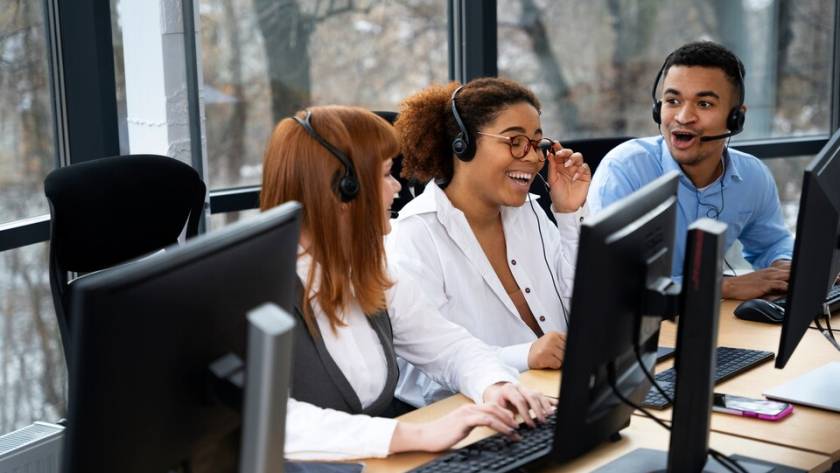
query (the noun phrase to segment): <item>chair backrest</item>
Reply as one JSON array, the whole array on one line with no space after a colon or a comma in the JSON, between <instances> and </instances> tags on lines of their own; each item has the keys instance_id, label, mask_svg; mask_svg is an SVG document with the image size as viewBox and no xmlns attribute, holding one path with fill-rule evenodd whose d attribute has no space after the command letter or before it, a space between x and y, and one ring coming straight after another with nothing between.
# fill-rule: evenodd
<instances>
[{"instance_id":1,"label":"chair backrest","mask_svg":"<svg viewBox=\"0 0 840 473\"><path fill-rule=\"evenodd\" d=\"M203 210L206 187L197 172L188 165L171 158L153 155L131 155L104 158L56 169L45 178L44 187L51 213L50 236L50 284L64 346L69 347L70 325L67 316L69 304L67 296L68 272L84 273L101 270L147 254L175 243L185 227L187 238L196 235Z\"/></svg>"},{"instance_id":2,"label":"chair backrest","mask_svg":"<svg viewBox=\"0 0 840 473\"><path fill-rule=\"evenodd\" d=\"M621 136L621 137L598 138L562 141L562 145L582 154L585 161L589 166L593 175L604 156L611 150L620 144L634 138ZM554 216L550 209L551 203L549 192L541 179L537 178L532 183L530 190L532 194L540 195L540 199L537 201L546 213L551 221L555 222ZM546 165L540 173L545 179L547 176L547 166Z\"/></svg>"}]
</instances>

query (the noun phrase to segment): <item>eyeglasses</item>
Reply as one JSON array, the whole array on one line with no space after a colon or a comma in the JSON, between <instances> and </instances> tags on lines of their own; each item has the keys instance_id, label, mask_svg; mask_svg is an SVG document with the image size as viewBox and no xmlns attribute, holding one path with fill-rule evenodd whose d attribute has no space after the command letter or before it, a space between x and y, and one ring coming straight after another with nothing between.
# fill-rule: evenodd
<instances>
[{"instance_id":1,"label":"eyeglasses","mask_svg":"<svg viewBox=\"0 0 840 473\"><path fill-rule=\"evenodd\" d=\"M533 149L537 150L540 162L546 159L548 151L552 148L554 141L548 138L543 138L538 140L534 140L524 135L517 135L512 137L482 132L477 132L477 134L501 139L507 141L510 147L511 156L516 159L522 159Z\"/></svg>"}]
</instances>

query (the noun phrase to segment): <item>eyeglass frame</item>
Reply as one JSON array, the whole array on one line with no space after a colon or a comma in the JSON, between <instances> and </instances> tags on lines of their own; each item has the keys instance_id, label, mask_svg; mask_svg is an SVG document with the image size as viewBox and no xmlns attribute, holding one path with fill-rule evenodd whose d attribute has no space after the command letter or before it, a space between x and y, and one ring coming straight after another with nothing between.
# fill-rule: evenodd
<instances>
[{"instance_id":1,"label":"eyeglass frame","mask_svg":"<svg viewBox=\"0 0 840 473\"><path fill-rule=\"evenodd\" d=\"M548 150L557 142L548 138L544 137L538 140L534 140L523 134L519 134L512 137L478 131L477 130L476 134L502 139L508 142L511 156L515 159L521 160L525 158L532 149L537 150L540 162L546 161ZM523 137L527 140L527 144L525 152L522 156L518 157L513 153L513 140L519 137ZM540 146L540 143L548 143L547 147Z\"/></svg>"}]
</instances>

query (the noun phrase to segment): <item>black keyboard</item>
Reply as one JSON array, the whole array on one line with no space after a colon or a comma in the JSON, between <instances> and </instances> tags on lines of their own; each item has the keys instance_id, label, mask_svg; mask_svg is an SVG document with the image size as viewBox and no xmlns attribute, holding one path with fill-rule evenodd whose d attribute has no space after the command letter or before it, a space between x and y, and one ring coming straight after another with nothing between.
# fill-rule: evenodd
<instances>
[{"instance_id":1,"label":"black keyboard","mask_svg":"<svg viewBox=\"0 0 840 473\"><path fill-rule=\"evenodd\" d=\"M554 435L556 420L556 414L551 414L545 423L538 424L533 429L522 423L517 431L522 438L518 441L513 441L500 434L496 434L433 460L414 469L410 472L436 473L441 472L466 473L470 472L489 471L500 473L516 470L546 456L551 450Z\"/></svg>"},{"instance_id":2,"label":"black keyboard","mask_svg":"<svg viewBox=\"0 0 840 473\"><path fill-rule=\"evenodd\" d=\"M829 312L832 313L840 309L840 284L836 284L831 287L826 297L825 302L829 308ZM781 307L784 312L786 305L786 295L771 301ZM814 314L817 315L823 315L821 314Z\"/></svg>"},{"instance_id":3,"label":"black keyboard","mask_svg":"<svg viewBox=\"0 0 840 473\"><path fill-rule=\"evenodd\" d=\"M771 360L774 356L774 352L726 347L716 347L717 364L714 376L714 383L716 384L762 363ZM673 367L654 375L658 385L673 399L675 390L676 372ZM643 407L650 407L661 409L668 407L670 403L653 385L642 403Z\"/></svg>"}]
</instances>

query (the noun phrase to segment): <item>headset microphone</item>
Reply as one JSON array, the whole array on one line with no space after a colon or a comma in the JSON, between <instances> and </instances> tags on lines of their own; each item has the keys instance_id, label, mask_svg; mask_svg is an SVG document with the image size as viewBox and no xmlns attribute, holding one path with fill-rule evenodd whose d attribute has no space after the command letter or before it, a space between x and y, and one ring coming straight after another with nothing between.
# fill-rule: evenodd
<instances>
[{"instance_id":1,"label":"headset microphone","mask_svg":"<svg viewBox=\"0 0 840 473\"><path fill-rule=\"evenodd\" d=\"M701 142L705 142L718 140L728 138L735 135L740 133L744 130L740 129L735 131L731 131L727 133L717 135L707 136L701 136L700 139Z\"/></svg>"}]
</instances>

